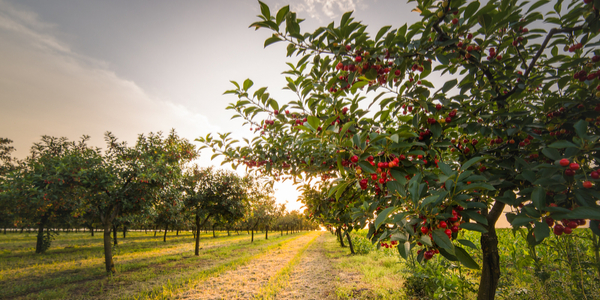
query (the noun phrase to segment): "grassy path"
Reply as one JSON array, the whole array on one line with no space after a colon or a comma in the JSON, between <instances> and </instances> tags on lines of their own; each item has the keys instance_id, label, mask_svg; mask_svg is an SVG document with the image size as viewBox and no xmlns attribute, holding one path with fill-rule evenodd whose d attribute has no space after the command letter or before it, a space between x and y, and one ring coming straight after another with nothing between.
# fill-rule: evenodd
<instances>
[{"instance_id":1,"label":"grassy path","mask_svg":"<svg viewBox=\"0 0 600 300\"><path fill-rule=\"evenodd\" d=\"M52 249L45 255L26 254L9 242L15 237L0 237L0 249L5 248L0 254L0 299L132 299L154 294L169 286L186 282L200 274L208 274L225 265L235 263L267 250L284 241L296 238L303 234L285 235L272 235L269 240L264 240L264 235L255 235L255 242L251 244L249 235L244 234L212 238L202 237L200 257L193 256L193 240L191 235L169 236L166 244L162 241L162 237L150 238L152 236L137 232L119 241L115 261L117 265L118 274L106 278L103 268L103 252L100 244L88 235L79 234L61 235L62 240L57 240ZM27 238L18 237L19 245ZM64 254L65 247L72 251ZM15 258L15 253L23 254ZM35 239L35 235L28 238Z\"/></svg>"},{"instance_id":2,"label":"grassy path","mask_svg":"<svg viewBox=\"0 0 600 300\"><path fill-rule=\"evenodd\" d=\"M319 232L313 232L300 237L292 242L288 243L283 247L273 249L253 259L247 263L236 268L206 279L192 289L185 292L177 296L177 299L250 299L255 297L262 287L268 284L270 279L279 273L277 272L287 265L296 255L319 235L323 234Z\"/></svg>"}]
</instances>

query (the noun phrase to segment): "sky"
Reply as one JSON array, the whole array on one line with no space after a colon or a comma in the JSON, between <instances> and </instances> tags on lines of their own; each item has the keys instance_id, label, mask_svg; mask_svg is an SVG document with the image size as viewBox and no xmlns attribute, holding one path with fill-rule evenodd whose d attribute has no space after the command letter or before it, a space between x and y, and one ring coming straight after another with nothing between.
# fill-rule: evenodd
<instances>
[{"instance_id":1,"label":"sky","mask_svg":"<svg viewBox=\"0 0 600 300\"><path fill-rule=\"evenodd\" d=\"M286 80L281 73L287 69L285 62L296 60L285 56L285 44L276 44L263 49L264 40L272 34L267 30L256 31L248 27L260 14L259 2L250 0L184 1L110 0L96 1L48 0L0 0L0 117L0 136L13 140L17 158L25 158L34 142L39 141L42 135L63 136L73 140L89 134L91 145L104 146L104 133L110 131L122 140L134 143L138 134L161 131L165 133L174 128L179 135L192 141L209 133L232 132L235 137L250 137L249 127L242 127L240 119L230 120L233 114L224 108L237 98L222 93L233 86L229 80L242 81L250 77L257 87L268 86L270 94L281 103L294 99L292 94L282 90ZM418 20L418 14L409 12L413 7L402 1L368 0L301 0L285 2L266 0L273 13L286 4L305 20L303 29L312 30L338 20L345 11L354 11L354 17L370 27L374 34L378 28L387 25L398 26ZM296 201L299 194L291 182L275 183L276 198L290 209L299 209L302 204ZM199 161L200 166L219 165L220 161L210 161L211 151L204 151Z\"/></svg>"},{"instance_id":2,"label":"sky","mask_svg":"<svg viewBox=\"0 0 600 300\"><path fill-rule=\"evenodd\" d=\"M235 138L251 137L249 126L243 127L240 119L230 119L233 114L224 108L237 97L222 94L233 87L229 80L241 82L247 78L253 79L256 87L268 86L271 96L282 103L293 99L293 93L282 90L286 82L282 72L287 69L286 62L293 62L297 59L286 57L285 44L280 43L264 48L264 40L272 34L267 30L255 30L248 25L258 20L260 9L257 1L245 0L198 1L114 0L93 1L54 0L0 0L0 107L0 136L12 139L17 150L15 156L21 158L25 157L33 143L39 141L42 135L61 136L74 140L84 135L91 136L90 144L100 147L104 145L104 133L108 131L133 145L138 134L158 131L167 132L174 128L179 135L192 141L209 133L231 132ZM415 6L400 0L301 0L293 1L265 0L273 13L286 4L304 20L302 30L312 31L333 21L338 22L344 12L353 11L354 19L368 25L373 36L379 28L388 25L397 28L407 23L411 24L419 19L419 14L411 11ZM286 204L288 210L301 209L302 204L297 201L299 194L290 181L275 183L277 201ZM203 151L198 162L201 166L220 165L220 160L211 161L211 151Z\"/></svg>"}]
</instances>

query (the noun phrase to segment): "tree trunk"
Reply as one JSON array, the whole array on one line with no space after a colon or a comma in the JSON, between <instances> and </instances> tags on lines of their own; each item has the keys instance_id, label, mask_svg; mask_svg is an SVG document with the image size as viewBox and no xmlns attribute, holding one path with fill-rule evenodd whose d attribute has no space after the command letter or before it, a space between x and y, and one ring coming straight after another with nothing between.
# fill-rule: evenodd
<instances>
[{"instance_id":1,"label":"tree trunk","mask_svg":"<svg viewBox=\"0 0 600 300\"><path fill-rule=\"evenodd\" d=\"M91 236L94 237L94 230L93 226L91 226L89 227L91 234Z\"/></svg>"},{"instance_id":2,"label":"tree trunk","mask_svg":"<svg viewBox=\"0 0 600 300\"><path fill-rule=\"evenodd\" d=\"M268 227L265 227L265 239L268 240Z\"/></svg>"},{"instance_id":3,"label":"tree trunk","mask_svg":"<svg viewBox=\"0 0 600 300\"><path fill-rule=\"evenodd\" d=\"M341 233L341 228L337 228L339 229L336 229L336 233L338 238L340 242L341 247L346 247L343 241L343 237Z\"/></svg>"},{"instance_id":4,"label":"tree trunk","mask_svg":"<svg viewBox=\"0 0 600 300\"><path fill-rule=\"evenodd\" d=\"M180 235L179 234L179 228L177 228L176 232L176 236Z\"/></svg>"},{"instance_id":5,"label":"tree trunk","mask_svg":"<svg viewBox=\"0 0 600 300\"><path fill-rule=\"evenodd\" d=\"M163 242L166 242L166 238L168 229L168 224L165 225L165 230L163 240Z\"/></svg>"},{"instance_id":6,"label":"tree trunk","mask_svg":"<svg viewBox=\"0 0 600 300\"><path fill-rule=\"evenodd\" d=\"M105 224L104 227L104 244L105 264L106 272L109 273L114 273L116 272L113 261L112 256L111 234L111 225L109 224Z\"/></svg>"},{"instance_id":7,"label":"tree trunk","mask_svg":"<svg viewBox=\"0 0 600 300\"><path fill-rule=\"evenodd\" d=\"M117 234L117 226L113 226L113 235L112 233L114 241L114 246L117 246L118 245Z\"/></svg>"},{"instance_id":8,"label":"tree trunk","mask_svg":"<svg viewBox=\"0 0 600 300\"><path fill-rule=\"evenodd\" d=\"M212 228L213 238L216 238L215 231L215 225L213 225Z\"/></svg>"},{"instance_id":9,"label":"tree trunk","mask_svg":"<svg viewBox=\"0 0 600 300\"><path fill-rule=\"evenodd\" d=\"M44 223L46 222L40 222L40 224L38 230L37 240L36 247L36 253L43 253L44 251L43 246L44 227Z\"/></svg>"},{"instance_id":10,"label":"tree trunk","mask_svg":"<svg viewBox=\"0 0 600 300\"><path fill-rule=\"evenodd\" d=\"M201 231L200 224L200 218L198 214L196 214L195 222L196 226L195 231L195 256L199 256L199 251L200 233L200 229Z\"/></svg>"},{"instance_id":11,"label":"tree trunk","mask_svg":"<svg viewBox=\"0 0 600 300\"><path fill-rule=\"evenodd\" d=\"M123 239L127 238L126 237L127 227L125 226L123 226Z\"/></svg>"},{"instance_id":12,"label":"tree trunk","mask_svg":"<svg viewBox=\"0 0 600 300\"><path fill-rule=\"evenodd\" d=\"M347 230L345 234L346 235L348 242L351 252L351 254L355 254L355 253L352 242L350 235L349 234Z\"/></svg>"},{"instance_id":13,"label":"tree trunk","mask_svg":"<svg viewBox=\"0 0 600 300\"><path fill-rule=\"evenodd\" d=\"M496 289L497 289L500 275L500 261L498 251L498 241L495 228L495 225L498 219L501 215L505 205L503 202L496 201L488 214L487 210L482 210L482 215L484 215L488 221L488 225L484 226L488 232L486 233L482 233L480 241L482 252L482 269L477 299L480 300L494 300Z\"/></svg>"},{"instance_id":14,"label":"tree trunk","mask_svg":"<svg viewBox=\"0 0 600 300\"><path fill-rule=\"evenodd\" d=\"M254 229L252 229L251 232L252 233L251 240L251 244L253 242L254 238Z\"/></svg>"}]
</instances>

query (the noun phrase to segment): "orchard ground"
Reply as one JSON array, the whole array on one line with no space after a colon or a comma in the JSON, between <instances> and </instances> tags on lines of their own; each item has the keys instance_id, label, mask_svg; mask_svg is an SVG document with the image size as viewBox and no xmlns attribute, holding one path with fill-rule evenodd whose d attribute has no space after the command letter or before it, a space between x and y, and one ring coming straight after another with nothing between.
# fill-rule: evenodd
<instances>
[{"instance_id":1,"label":"orchard ground","mask_svg":"<svg viewBox=\"0 0 600 300\"><path fill-rule=\"evenodd\" d=\"M417 299L418 293L434 287L441 298L474 299L479 273L441 259L434 259L417 273L409 272L408 262L400 258L395 247L378 249L363 237L365 233L353 234L354 248L360 254L350 255L349 249L340 247L336 237L328 232L314 231L287 234L273 231L266 241L264 234L257 233L253 244L246 232L234 233L218 232L216 239L211 232L202 234L200 257L193 256L193 238L190 232L168 233L167 242L162 242L162 235L151 232L133 231L115 247L117 274L107 277L103 267L102 234L91 237L89 233L59 233L51 249L42 255L34 253L35 233L10 233L0 236L0 299ZM534 262L519 244L526 242L508 229L502 229L499 236L502 241L501 258L505 263L498 299L546 299L558 295L553 290L562 290L568 295L572 269L552 260L557 254L552 249L547 253L537 253L537 257L552 271L545 283L554 285L552 289L540 281L533 272ZM589 246L580 238L572 240L570 246L589 252ZM598 290L598 283L593 280L586 285L590 292ZM475 234L465 233L464 238L477 242L478 238ZM577 229L576 234L580 237L585 237L589 229ZM598 293L590 293L588 299L598 299ZM587 271L580 268L577 272ZM475 249L473 255L478 258Z\"/></svg>"}]
</instances>

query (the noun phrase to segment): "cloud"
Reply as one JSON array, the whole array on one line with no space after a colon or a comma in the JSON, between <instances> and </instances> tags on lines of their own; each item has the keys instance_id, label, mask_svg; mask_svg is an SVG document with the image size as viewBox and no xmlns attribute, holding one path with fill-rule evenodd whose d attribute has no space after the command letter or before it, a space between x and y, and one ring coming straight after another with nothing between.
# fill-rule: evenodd
<instances>
[{"instance_id":1,"label":"cloud","mask_svg":"<svg viewBox=\"0 0 600 300\"><path fill-rule=\"evenodd\" d=\"M7 137L15 141L18 157L24 157L33 142L39 141L41 135L65 136L71 139L76 139L84 134L92 136L92 144L103 147L103 133L110 130L123 140L133 142L138 134L153 131L168 131L174 127L179 135L191 140L208 132L219 131L217 127L209 123L207 117L184 106L172 102L167 99L155 97L142 89L135 82L120 77L114 72L107 68L107 64L74 52L69 45L57 38L56 28L39 20L36 14L16 7L0 0L0 66L0 117L3 137Z\"/></svg>"},{"instance_id":2,"label":"cloud","mask_svg":"<svg viewBox=\"0 0 600 300\"><path fill-rule=\"evenodd\" d=\"M316 19L321 20L322 16L323 15L330 19L336 18L337 17L348 11L354 11L358 8L364 9L367 5L361 0L303 0L302 3L296 4L292 8L298 12L304 12L308 13L311 17Z\"/></svg>"}]
</instances>

